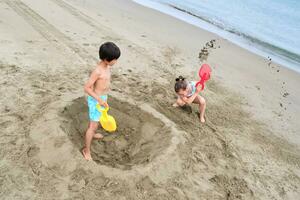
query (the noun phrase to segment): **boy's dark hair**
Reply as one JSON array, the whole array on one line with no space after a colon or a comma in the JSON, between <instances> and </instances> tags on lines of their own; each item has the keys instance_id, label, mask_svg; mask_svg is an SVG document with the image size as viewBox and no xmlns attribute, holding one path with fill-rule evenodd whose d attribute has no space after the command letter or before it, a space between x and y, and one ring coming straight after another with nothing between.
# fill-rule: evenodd
<instances>
[{"instance_id":1,"label":"boy's dark hair","mask_svg":"<svg viewBox=\"0 0 300 200\"><path fill-rule=\"evenodd\" d=\"M106 42L100 46L99 52L99 56L101 60L104 60L109 62L120 57L121 53L119 47L112 42Z\"/></svg>"},{"instance_id":2,"label":"boy's dark hair","mask_svg":"<svg viewBox=\"0 0 300 200\"><path fill-rule=\"evenodd\" d=\"M185 90L187 88L188 84L184 77L180 76L174 80L176 80L175 86L174 88L176 93L178 93L181 89Z\"/></svg>"}]
</instances>

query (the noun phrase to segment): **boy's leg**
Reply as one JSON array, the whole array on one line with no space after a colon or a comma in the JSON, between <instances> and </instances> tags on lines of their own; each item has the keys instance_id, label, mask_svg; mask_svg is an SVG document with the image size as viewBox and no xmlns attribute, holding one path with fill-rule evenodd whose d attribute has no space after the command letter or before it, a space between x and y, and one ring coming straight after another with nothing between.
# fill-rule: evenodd
<instances>
[{"instance_id":1,"label":"boy's leg","mask_svg":"<svg viewBox=\"0 0 300 200\"><path fill-rule=\"evenodd\" d=\"M204 123L205 121L204 115L205 117L206 102L204 98L202 96L198 95L196 99L195 97L194 103L195 103L199 104L200 120L200 122Z\"/></svg>"},{"instance_id":2,"label":"boy's leg","mask_svg":"<svg viewBox=\"0 0 300 200\"><path fill-rule=\"evenodd\" d=\"M187 103L185 102L180 98L178 96L178 99L176 101L173 105L175 107L180 107L185 105Z\"/></svg>"},{"instance_id":3,"label":"boy's leg","mask_svg":"<svg viewBox=\"0 0 300 200\"><path fill-rule=\"evenodd\" d=\"M90 121L89 126L86 132L85 139L85 146L82 151L83 155L86 160L92 160L90 149L91 143L92 140L98 127L98 122L92 121Z\"/></svg>"}]
</instances>

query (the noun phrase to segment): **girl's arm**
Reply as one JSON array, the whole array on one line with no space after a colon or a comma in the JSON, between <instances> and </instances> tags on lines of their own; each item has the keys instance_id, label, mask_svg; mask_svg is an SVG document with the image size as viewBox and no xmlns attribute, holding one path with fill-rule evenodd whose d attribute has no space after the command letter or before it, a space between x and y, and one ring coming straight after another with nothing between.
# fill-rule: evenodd
<instances>
[{"instance_id":1,"label":"girl's arm","mask_svg":"<svg viewBox=\"0 0 300 200\"><path fill-rule=\"evenodd\" d=\"M202 86L201 85L197 85L199 86L197 87L195 92L192 96L187 98L188 97L183 97L182 100L188 104L191 104L199 94L202 89Z\"/></svg>"},{"instance_id":2,"label":"girl's arm","mask_svg":"<svg viewBox=\"0 0 300 200\"><path fill-rule=\"evenodd\" d=\"M198 96L199 92L195 92L192 96L187 98L188 97L183 97L182 99L185 103L190 104L194 101L194 99Z\"/></svg>"}]
</instances>

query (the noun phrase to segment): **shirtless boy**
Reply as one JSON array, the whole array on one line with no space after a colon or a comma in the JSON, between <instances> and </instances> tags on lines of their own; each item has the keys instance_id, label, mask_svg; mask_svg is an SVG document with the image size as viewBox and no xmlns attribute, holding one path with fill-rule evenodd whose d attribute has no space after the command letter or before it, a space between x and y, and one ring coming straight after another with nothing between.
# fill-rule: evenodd
<instances>
[{"instance_id":1,"label":"shirtless boy","mask_svg":"<svg viewBox=\"0 0 300 200\"><path fill-rule=\"evenodd\" d=\"M92 139L100 139L104 137L100 134L96 133L99 123L99 119L102 113L97 110L96 105L98 104L103 107L108 107L107 100L107 95L109 91L110 86L111 74L111 70L112 66L116 63L121 54L120 50L114 43L110 42L106 42L100 46L99 53L100 60L97 65L94 71L92 72L88 81L83 88L88 95L87 99L89 111L89 116L90 120L88 128L85 135L85 146L82 150L83 155L86 160L92 160L90 148Z\"/></svg>"}]
</instances>

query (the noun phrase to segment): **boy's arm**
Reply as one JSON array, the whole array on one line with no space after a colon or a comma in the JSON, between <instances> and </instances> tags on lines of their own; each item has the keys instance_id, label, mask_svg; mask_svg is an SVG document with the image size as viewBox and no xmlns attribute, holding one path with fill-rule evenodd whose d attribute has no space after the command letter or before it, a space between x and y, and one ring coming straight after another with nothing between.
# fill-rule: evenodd
<instances>
[{"instance_id":1,"label":"boy's arm","mask_svg":"<svg viewBox=\"0 0 300 200\"><path fill-rule=\"evenodd\" d=\"M98 95L94 92L93 88L94 84L97 80L98 78L98 74L94 71L93 71L89 79L85 85L84 86L84 90L87 94L91 96L98 101L100 105L107 107L108 106L107 103L102 101Z\"/></svg>"}]
</instances>

